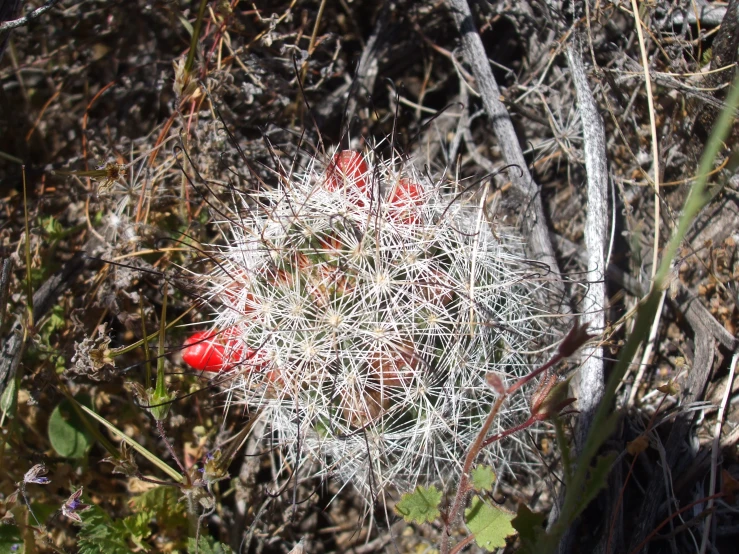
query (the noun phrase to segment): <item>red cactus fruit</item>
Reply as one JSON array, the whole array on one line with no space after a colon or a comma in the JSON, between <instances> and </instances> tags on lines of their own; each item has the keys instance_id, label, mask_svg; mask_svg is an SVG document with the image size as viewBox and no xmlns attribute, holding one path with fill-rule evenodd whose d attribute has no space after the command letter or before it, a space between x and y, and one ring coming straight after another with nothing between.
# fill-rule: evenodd
<instances>
[{"instance_id":1,"label":"red cactus fruit","mask_svg":"<svg viewBox=\"0 0 739 554\"><path fill-rule=\"evenodd\" d=\"M236 339L222 336L216 331L201 331L193 334L184 342L182 356L185 363L194 369L200 371L213 372L230 371L246 361L255 357L258 352L248 348L244 349Z\"/></svg>"},{"instance_id":2,"label":"red cactus fruit","mask_svg":"<svg viewBox=\"0 0 739 554\"><path fill-rule=\"evenodd\" d=\"M349 192L354 192L349 187L353 187L358 191L362 193L366 193L368 172L368 167L363 157L360 153L349 150L345 150L336 153L327 168L326 173L326 189L333 192L346 188L349 188Z\"/></svg>"},{"instance_id":3,"label":"red cactus fruit","mask_svg":"<svg viewBox=\"0 0 739 554\"><path fill-rule=\"evenodd\" d=\"M398 222L406 224L412 224L420 222L421 218L420 208L423 203L423 190L421 186L406 178L401 178L393 189L392 189L388 198L389 208L389 214L392 219Z\"/></svg>"}]
</instances>

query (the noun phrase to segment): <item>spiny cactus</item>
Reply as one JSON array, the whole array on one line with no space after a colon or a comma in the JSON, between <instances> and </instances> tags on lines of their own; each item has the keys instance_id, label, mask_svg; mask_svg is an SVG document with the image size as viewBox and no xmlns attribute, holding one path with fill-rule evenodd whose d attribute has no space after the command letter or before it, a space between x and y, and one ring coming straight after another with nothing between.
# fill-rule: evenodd
<instances>
[{"instance_id":1,"label":"spiny cactus","mask_svg":"<svg viewBox=\"0 0 739 554\"><path fill-rule=\"evenodd\" d=\"M359 489L368 500L392 491L410 489L417 483L442 482L457 472L466 449L474 439L495 395L484 380L489 371L512 376L525 372L523 350L543 331L537 327L533 297L537 286L520 254L520 244L488 221L480 205L417 173L410 164L392 160L386 163L352 151L340 151L324 166L314 159L302 173L289 176L280 188L254 194L234 192L231 214L220 213L223 244L212 247L213 272L198 276L213 311L212 331L194 335L186 344L184 360L197 369L222 372L229 400L259 411L267 451L279 446L285 466L304 475L335 476ZM492 446L480 460L498 466L511 458L512 442ZM505 428L525 406L511 405L498 424Z\"/></svg>"}]
</instances>

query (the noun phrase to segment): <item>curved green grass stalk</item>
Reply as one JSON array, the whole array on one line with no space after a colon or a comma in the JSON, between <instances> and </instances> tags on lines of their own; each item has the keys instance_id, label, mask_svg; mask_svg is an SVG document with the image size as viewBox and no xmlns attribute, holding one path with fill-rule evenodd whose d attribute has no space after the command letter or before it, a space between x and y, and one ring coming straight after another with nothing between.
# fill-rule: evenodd
<instances>
[{"instance_id":1,"label":"curved green grass stalk","mask_svg":"<svg viewBox=\"0 0 739 554\"><path fill-rule=\"evenodd\" d=\"M624 346L607 384L603 399L597 410L586 442L580 455L572 478L567 484L567 491L559 519L532 551L539 553L553 552L564 532L588 505L582 499L590 497L594 487L600 488L604 485L607 474L601 475L602 482L588 481L591 470L591 463L602 445L615 429L617 414L612 412L617 387L633 360L639 347L649 335L649 330L659 304L660 295L668 283L668 276L675 256L690 227L702 208L710 201L710 195L705 192L709 174L735 119L734 113L739 103L739 79L732 86L726 100L726 106L720 115L700 160L697 177L684 206L683 212L672 238L664 250L662 260L649 292L641 301L637 311L635 325Z\"/></svg>"},{"instance_id":2,"label":"curved green grass stalk","mask_svg":"<svg viewBox=\"0 0 739 554\"><path fill-rule=\"evenodd\" d=\"M80 409L82 405L69 391L62 383L60 386L60 390L70 403L72 407L80 418L81 422L92 436L113 456L119 459L120 455L117 449L109 440L105 438L95 425L90 422L84 412Z\"/></svg>"},{"instance_id":3,"label":"curved green grass stalk","mask_svg":"<svg viewBox=\"0 0 739 554\"><path fill-rule=\"evenodd\" d=\"M143 340L143 346L145 358L145 379L144 386L145 388L149 386L151 382L151 359L148 340ZM142 335L148 339L143 301L143 294L140 292L140 300L139 304L142 327Z\"/></svg>"}]
</instances>

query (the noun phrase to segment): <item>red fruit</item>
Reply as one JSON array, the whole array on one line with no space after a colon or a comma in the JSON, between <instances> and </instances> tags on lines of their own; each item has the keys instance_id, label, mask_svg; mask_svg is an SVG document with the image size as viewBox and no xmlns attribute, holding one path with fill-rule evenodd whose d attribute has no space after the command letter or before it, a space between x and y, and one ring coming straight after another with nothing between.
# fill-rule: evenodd
<instances>
[{"instance_id":1,"label":"red fruit","mask_svg":"<svg viewBox=\"0 0 739 554\"><path fill-rule=\"evenodd\" d=\"M190 336L185 342L183 346L183 361L194 369L201 371L216 372L221 371L224 367L226 352L225 346L214 341L218 334L210 330L210 332L197 332Z\"/></svg>"},{"instance_id":2,"label":"red fruit","mask_svg":"<svg viewBox=\"0 0 739 554\"><path fill-rule=\"evenodd\" d=\"M423 203L423 190L421 186L406 178L402 178L398 182L396 186L392 189L388 198L389 208L388 212L391 218L398 222L406 224L411 224L420 222L421 218L420 208Z\"/></svg>"},{"instance_id":3,"label":"red fruit","mask_svg":"<svg viewBox=\"0 0 739 554\"><path fill-rule=\"evenodd\" d=\"M194 369L200 371L213 372L230 371L246 361L254 358L257 352L247 348L246 352L236 339L221 336L219 341L219 333L215 331L201 331L193 334L184 343L182 356L184 362Z\"/></svg>"},{"instance_id":4,"label":"red fruit","mask_svg":"<svg viewBox=\"0 0 739 554\"><path fill-rule=\"evenodd\" d=\"M353 187L360 192L366 193L367 183L368 167L363 157L360 153L349 150L345 150L336 153L333 158L326 171L326 189L332 192L348 188L350 192Z\"/></svg>"}]
</instances>

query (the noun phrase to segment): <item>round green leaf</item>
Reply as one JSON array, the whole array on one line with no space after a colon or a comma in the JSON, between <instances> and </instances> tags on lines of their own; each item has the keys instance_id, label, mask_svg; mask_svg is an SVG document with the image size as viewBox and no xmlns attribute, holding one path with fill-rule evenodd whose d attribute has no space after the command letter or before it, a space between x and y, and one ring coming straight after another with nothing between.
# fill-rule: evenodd
<instances>
[{"instance_id":1,"label":"round green leaf","mask_svg":"<svg viewBox=\"0 0 739 554\"><path fill-rule=\"evenodd\" d=\"M468 528L473 535L478 546L490 551L506 546L506 537L517 534L511 523L514 516L496 506L492 506L483 501L479 496L474 496L469 508L465 510L465 519Z\"/></svg>"},{"instance_id":2,"label":"round green leaf","mask_svg":"<svg viewBox=\"0 0 739 554\"><path fill-rule=\"evenodd\" d=\"M490 466L480 465L471 472L471 479L474 490L479 492L484 491L491 491L496 480L496 476L493 470Z\"/></svg>"},{"instance_id":3,"label":"round green leaf","mask_svg":"<svg viewBox=\"0 0 739 554\"><path fill-rule=\"evenodd\" d=\"M442 493L433 485L427 488L418 486L413 493L405 493L395 507L396 512L404 518L406 522L424 523L433 521L440 516L439 506L442 498Z\"/></svg>"},{"instance_id":4,"label":"round green leaf","mask_svg":"<svg viewBox=\"0 0 739 554\"><path fill-rule=\"evenodd\" d=\"M84 457L92 442L92 438L79 416L68 400L63 400L53 411L49 419L48 428L48 433L51 444L55 451L62 457L77 458Z\"/></svg>"}]
</instances>

